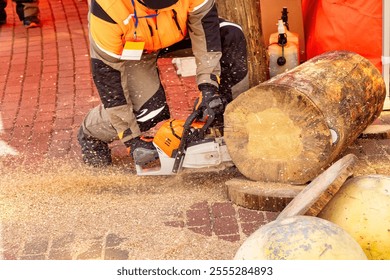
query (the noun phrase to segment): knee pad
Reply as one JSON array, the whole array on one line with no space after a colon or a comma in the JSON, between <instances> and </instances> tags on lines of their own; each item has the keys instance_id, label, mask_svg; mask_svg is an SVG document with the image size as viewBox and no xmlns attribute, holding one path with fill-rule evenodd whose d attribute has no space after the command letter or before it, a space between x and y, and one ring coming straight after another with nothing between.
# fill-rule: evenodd
<instances>
[{"instance_id":1,"label":"knee pad","mask_svg":"<svg viewBox=\"0 0 390 280\"><path fill-rule=\"evenodd\" d=\"M137 112L135 112L138 124L142 132L146 131L150 129L160 122L166 120L170 118L170 114L169 107L166 101L165 93L163 88L160 84L159 90L148 100L144 104Z\"/></svg>"}]
</instances>

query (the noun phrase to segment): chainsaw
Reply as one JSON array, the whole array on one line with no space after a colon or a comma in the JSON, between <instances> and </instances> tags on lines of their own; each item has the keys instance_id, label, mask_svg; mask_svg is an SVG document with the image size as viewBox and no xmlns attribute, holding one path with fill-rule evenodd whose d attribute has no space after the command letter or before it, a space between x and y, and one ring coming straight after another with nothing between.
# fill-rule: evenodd
<instances>
[{"instance_id":1,"label":"chainsaw","mask_svg":"<svg viewBox=\"0 0 390 280\"><path fill-rule=\"evenodd\" d=\"M179 173L185 169L193 171L205 171L219 169L233 165L223 138L222 128L218 128L210 127L216 117L212 111L204 122L197 120L201 112L194 110L185 121L181 120L171 119L165 122L158 130L153 139L153 144L157 151L155 158L160 160L158 166L149 167L145 166L143 150L139 151L135 150L134 155L134 159L137 175L173 175Z\"/></svg>"}]
</instances>

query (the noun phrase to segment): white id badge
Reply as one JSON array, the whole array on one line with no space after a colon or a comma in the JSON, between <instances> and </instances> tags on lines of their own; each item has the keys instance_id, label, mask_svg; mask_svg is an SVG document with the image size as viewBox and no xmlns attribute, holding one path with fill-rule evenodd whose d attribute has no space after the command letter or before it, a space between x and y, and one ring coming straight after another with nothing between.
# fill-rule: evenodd
<instances>
[{"instance_id":1,"label":"white id badge","mask_svg":"<svg viewBox=\"0 0 390 280\"><path fill-rule=\"evenodd\" d=\"M121 59L126 60L140 60L144 49L145 42L139 41L127 41L122 52Z\"/></svg>"}]
</instances>

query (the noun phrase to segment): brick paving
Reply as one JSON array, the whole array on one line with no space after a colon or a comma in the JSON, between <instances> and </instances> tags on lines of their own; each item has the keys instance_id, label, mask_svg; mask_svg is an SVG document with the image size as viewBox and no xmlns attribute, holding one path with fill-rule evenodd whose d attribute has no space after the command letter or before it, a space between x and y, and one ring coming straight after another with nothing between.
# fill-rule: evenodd
<instances>
[{"instance_id":1,"label":"brick paving","mask_svg":"<svg viewBox=\"0 0 390 280\"><path fill-rule=\"evenodd\" d=\"M61 159L68 158L80 160L80 153L76 138L76 133L83 118L88 111L100 102L92 81L89 62L87 31L87 0L71 0L55 1L41 0L40 5L43 28L25 29L18 20L15 11L15 4L9 0L7 10L7 24L0 27L0 124L0 140L19 152L18 162L25 164L32 162L38 162L48 158ZM66 232L59 236L31 233L22 243L10 243L6 240L0 241L0 259L130 259L131 249L123 245L133 237L120 235L109 230L104 236L91 236L87 239L72 232ZM171 228L186 228L194 233L208 237L215 237L235 244L255 231L258 227L275 219L278 213L251 210L239 207L227 200L218 202L200 201L190 206L187 210L170 215L160 222ZM178 77L171 58L161 58L158 64L173 118L183 119L187 116L198 93L195 86L194 77ZM390 153L389 139L374 141L370 139L359 139L351 151L355 152L364 162L374 161ZM86 244L83 251L73 249L79 242ZM378 123L387 122L389 117L377 120ZM116 153L125 153L124 149L119 148ZM381 167L377 165L375 172L380 173ZM2 232L0 223L0 237Z\"/></svg>"},{"instance_id":2,"label":"brick paving","mask_svg":"<svg viewBox=\"0 0 390 280\"><path fill-rule=\"evenodd\" d=\"M45 235L30 236L21 244L9 244L5 241L0 251L3 259L8 260L18 259L21 260L80 260L93 259L116 260L125 260L129 258L129 252L132 248L128 248L124 245L132 236L121 236L115 233L110 232L103 236L92 237L87 240L70 232L56 237ZM210 205L206 202L199 202L188 209L181 219L165 222L166 226L173 227L186 227L195 233L207 236L215 235L224 240L231 242L235 242L240 241L241 231L245 236L249 235L261 226L275 219L278 213L267 212L250 210L235 206L229 202L221 202ZM81 242L86 245L84 250L75 250L75 246Z\"/></svg>"},{"instance_id":3,"label":"brick paving","mask_svg":"<svg viewBox=\"0 0 390 280\"><path fill-rule=\"evenodd\" d=\"M87 1L42 1L40 5L43 28L25 29L15 15L15 5L10 0L7 7L7 24L0 28L0 62L2 66L0 70L0 101L4 130L1 137L5 141L12 144L15 149L34 154L33 158L39 160L43 157L54 157L73 156L77 150L75 144L75 132L83 117L88 110L97 104L98 100L92 84L89 65L87 30Z\"/></svg>"}]
</instances>

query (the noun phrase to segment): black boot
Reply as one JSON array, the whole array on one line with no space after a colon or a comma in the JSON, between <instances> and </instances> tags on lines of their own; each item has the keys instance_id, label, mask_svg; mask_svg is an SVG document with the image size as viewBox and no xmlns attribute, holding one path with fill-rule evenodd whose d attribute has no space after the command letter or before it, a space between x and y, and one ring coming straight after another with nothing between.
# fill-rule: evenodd
<instances>
[{"instance_id":1,"label":"black boot","mask_svg":"<svg viewBox=\"0 0 390 280\"><path fill-rule=\"evenodd\" d=\"M39 18L36 16L30 16L28 17L24 17L23 21L23 25L27 28L39 27L41 24Z\"/></svg>"},{"instance_id":2,"label":"black boot","mask_svg":"<svg viewBox=\"0 0 390 280\"><path fill-rule=\"evenodd\" d=\"M108 146L108 144L102 141L87 135L83 131L82 127L80 127L77 138L79 143L81 147L82 156L84 163L94 167L103 167L108 166L112 164L111 151Z\"/></svg>"}]
</instances>

